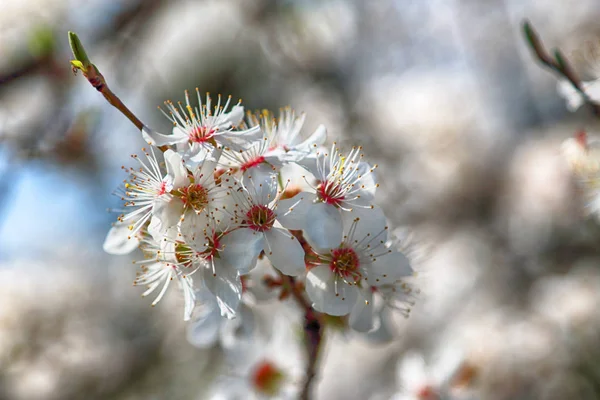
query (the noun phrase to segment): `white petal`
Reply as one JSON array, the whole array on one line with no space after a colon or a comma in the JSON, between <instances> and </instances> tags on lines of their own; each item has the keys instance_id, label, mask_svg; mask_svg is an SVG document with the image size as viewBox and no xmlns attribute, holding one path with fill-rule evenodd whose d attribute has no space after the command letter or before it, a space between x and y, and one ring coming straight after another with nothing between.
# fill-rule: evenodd
<instances>
[{"instance_id":1,"label":"white petal","mask_svg":"<svg viewBox=\"0 0 600 400\"><path fill-rule=\"evenodd\" d=\"M257 203L266 205L275 199L277 192L277 176L271 165L267 164L262 164L249 169L243 173L243 183L248 189L250 193Z\"/></svg>"},{"instance_id":2,"label":"white petal","mask_svg":"<svg viewBox=\"0 0 600 400\"><path fill-rule=\"evenodd\" d=\"M194 319L189 323L187 331L187 340L196 347L203 348L212 347L217 341L223 320L216 299L212 293L206 289L202 289L196 293L198 305L194 311Z\"/></svg>"},{"instance_id":3,"label":"white petal","mask_svg":"<svg viewBox=\"0 0 600 400\"><path fill-rule=\"evenodd\" d=\"M150 224L148 226L147 230L149 234L153 237L156 242L158 242L163 239L165 233L161 231L161 223L159 219L155 216L152 216Z\"/></svg>"},{"instance_id":4,"label":"white petal","mask_svg":"<svg viewBox=\"0 0 600 400\"><path fill-rule=\"evenodd\" d=\"M298 165L299 165L303 168L309 172L314 175L315 178L321 180L327 175L328 171L328 163L324 163L324 154L315 155L310 157L305 157L297 161ZM323 165L326 170L321 173L317 165Z\"/></svg>"},{"instance_id":5,"label":"white petal","mask_svg":"<svg viewBox=\"0 0 600 400\"><path fill-rule=\"evenodd\" d=\"M322 145L325 142L327 134L327 131L324 125L319 125L317 129L303 142L294 147L299 150L309 150L314 147L315 143L318 146Z\"/></svg>"},{"instance_id":6,"label":"white petal","mask_svg":"<svg viewBox=\"0 0 600 400\"><path fill-rule=\"evenodd\" d=\"M210 219L205 212L197 214L192 210L188 210L185 214L184 217L179 226L180 232L187 243L197 252L202 252L206 249L208 241L206 237L207 234L212 234L210 227Z\"/></svg>"},{"instance_id":7,"label":"white petal","mask_svg":"<svg viewBox=\"0 0 600 400\"><path fill-rule=\"evenodd\" d=\"M377 258L367 269L369 284L375 286L386 284L393 283L401 279L412 275L413 271L407 258L403 253L397 251L393 251Z\"/></svg>"},{"instance_id":8,"label":"white petal","mask_svg":"<svg viewBox=\"0 0 600 400\"><path fill-rule=\"evenodd\" d=\"M246 130L224 131L218 134L215 138L218 142L235 151L247 150L250 144L263 139L263 133L260 128L260 126L256 126Z\"/></svg>"},{"instance_id":9,"label":"white petal","mask_svg":"<svg viewBox=\"0 0 600 400\"><path fill-rule=\"evenodd\" d=\"M122 255L130 253L139 247L139 240L135 235L131 235L132 231L127 227L130 225L123 223L116 223L109 231L105 239L103 246L104 251L110 254L117 255Z\"/></svg>"},{"instance_id":10,"label":"white petal","mask_svg":"<svg viewBox=\"0 0 600 400\"><path fill-rule=\"evenodd\" d=\"M311 246L321 249L331 249L339 246L342 241L342 234L343 230L341 213L335 206L324 203L315 203L310 206L304 230L306 234L306 238Z\"/></svg>"},{"instance_id":11,"label":"white petal","mask_svg":"<svg viewBox=\"0 0 600 400\"><path fill-rule=\"evenodd\" d=\"M144 126L142 130L142 135L144 139L150 145L159 147L166 145L171 145L184 142L189 139L186 134L180 130L174 131L172 135L165 135L157 132L146 126Z\"/></svg>"},{"instance_id":12,"label":"white petal","mask_svg":"<svg viewBox=\"0 0 600 400\"><path fill-rule=\"evenodd\" d=\"M376 172L370 172L372 168L368 163L364 162L359 162L357 173L362 176L361 177L356 185L360 186L365 188L361 192L361 200L365 201L372 200L375 194L376 188Z\"/></svg>"},{"instance_id":13,"label":"white petal","mask_svg":"<svg viewBox=\"0 0 600 400\"><path fill-rule=\"evenodd\" d=\"M229 319L234 318L240 302L242 290L241 281L235 269L218 259L214 259L216 275L212 274L210 270L206 271L205 276L205 286L216 296L218 305L221 311L221 315Z\"/></svg>"},{"instance_id":14,"label":"white petal","mask_svg":"<svg viewBox=\"0 0 600 400\"><path fill-rule=\"evenodd\" d=\"M560 95L565 98L568 111L575 111L584 104L584 100L580 93L575 89L569 81L565 80L560 80L557 85L557 89Z\"/></svg>"},{"instance_id":15,"label":"white petal","mask_svg":"<svg viewBox=\"0 0 600 400\"><path fill-rule=\"evenodd\" d=\"M370 208L356 208L351 211L341 212L344 228L344 234L347 235L351 232L352 236L350 239L361 241L365 245L372 240L371 247L387 242L388 230L386 229L387 223L386 217L380 207L376 206L372 209ZM356 218L359 220L355 222Z\"/></svg>"},{"instance_id":16,"label":"white petal","mask_svg":"<svg viewBox=\"0 0 600 400\"><path fill-rule=\"evenodd\" d=\"M418 353L410 350L404 357L400 363L398 370L398 379L401 385L405 387L409 391L415 391L422 385L427 383L428 379L426 363L422 356Z\"/></svg>"},{"instance_id":17,"label":"white petal","mask_svg":"<svg viewBox=\"0 0 600 400\"><path fill-rule=\"evenodd\" d=\"M589 96L590 100L594 102L600 102L600 79L594 81L588 82L584 82L582 83L584 88L585 93Z\"/></svg>"},{"instance_id":18,"label":"white petal","mask_svg":"<svg viewBox=\"0 0 600 400\"><path fill-rule=\"evenodd\" d=\"M221 343L224 348L231 349L237 346L245 345L256 342L253 339L255 332L256 324L254 315L251 309L242 303L234 319L225 320L221 319L224 322L221 331Z\"/></svg>"},{"instance_id":19,"label":"white petal","mask_svg":"<svg viewBox=\"0 0 600 400\"><path fill-rule=\"evenodd\" d=\"M388 308L384 307L378 312L374 316L374 328L368 332L367 337L370 341L377 343L386 343L391 341L394 337L396 330L391 321L390 312Z\"/></svg>"},{"instance_id":20,"label":"white petal","mask_svg":"<svg viewBox=\"0 0 600 400\"><path fill-rule=\"evenodd\" d=\"M167 198L162 197L155 200L153 204L153 217L156 217L160 222L160 231L163 232L172 227L177 225L182 217L184 208L181 200L173 197Z\"/></svg>"},{"instance_id":21,"label":"white petal","mask_svg":"<svg viewBox=\"0 0 600 400\"><path fill-rule=\"evenodd\" d=\"M307 274L306 283L306 291L312 303L315 310L332 315L341 316L350 313L358 297L358 288L354 285L348 285L342 279L337 279L328 266L324 265L320 265L311 269Z\"/></svg>"},{"instance_id":22,"label":"white petal","mask_svg":"<svg viewBox=\"0 0 600 400\"><path fill-rule=\"evenodd\" d=\"M301 230L305 228L308 212L316 196L314 193L302 192L290 199L280 200L277 206L277 220L286 228L296 230Z\"/></svg>"},{"instance_id":23,"label":"white petal","mask_svg":"<svg viewBox=\"0 0 600 400\"><path fill-rule=\"evenodd\" d=\"M189 179L187 175L187 170L184 165L181 155L177 153L170 149L164 152L164 157L168 176L170 177L174 190L189 185Z\"/></svg>"},{"instance_id":24,"label":"white petal","mask_svg":"<svg viewBox=\"0 0 600 400\"><path fill-rule=\"evenodd\" d=\"M224 249L220 253L221 258L230 265L237 269L241 274L249 272L255 266L257 258L263 247L264 239L264 235L247 228L241 228L225 235L220 241Z\"/></svg>"},{"instance_id":25,"label":"white petal","mask_svg":"<svg viewBox=\"0 0 600 400\"><path fill-rule=\"evenodd\" d=\"M244 116L244 107L238 104L234 106L233 106L231 110L231 111L226 114L226 120L234 126L236 126L240 124Z\"/></svg>"},{"instance_id":26,"label":"white petal","mask_svg":"<svg viewBox=\"0 0 600 400\"><path fill-rule=\"evenodd\" d=\"M214 183L214 173L217 167L221 152L221 149L216 149L212 152L204 151L199 152L206 155L202 157L202 162L199 164L195 164L194 171L194 177L196 183L209 182L212 184Z\"/></svg>"},{"instance_id":27,"label":"white petal","mask_svg":"<svg viewBox=\"0 0 600 400\"><path fill-rule=\"evenodd\" d=\"M264 247L265 253L271 262L273 266L286 275L297 276L305 272L305 265L304 258L305 252L296 237L284 229L277 228L273 228L265 233L265 242Z\"/></svg>"},{"instance_id":28,"label":"white petal","mask_svg":"<svg viewBox=\"0 0 600 400\"><path fill-rule=\"evenodd\" d=\"M265 284L264 279L266 277L276 278L278 275L277 271L273 268L268 258L264 257L258 260L255 268L246 275L251 279L249 279L250 283L247 288L247 292L252 295L256 301L261 302L273 299L278 295L277 291L269 287Z\"/></svg>"},{"instance_id":29,"label":"white petal","mask_svg":"<svg viewBox=\"0 0 600 400\"><path fill-rule=\"evenodd\" d=\"M373 302L373 297L372 292L368 289L359 291L358 299L350 314L349 320L349 324L351 328L359 332L369 332L374 327Z\"/></svg>"}]
</instances>

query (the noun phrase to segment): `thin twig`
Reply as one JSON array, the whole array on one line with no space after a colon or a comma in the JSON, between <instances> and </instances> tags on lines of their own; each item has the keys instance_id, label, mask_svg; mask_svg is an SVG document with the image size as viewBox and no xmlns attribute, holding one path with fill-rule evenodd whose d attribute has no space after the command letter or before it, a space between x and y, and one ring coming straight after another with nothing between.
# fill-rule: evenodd
<instances>
[{"instance_id":1,"label":"thin twig","mask_svg":"<svg viewBox=\"0 0 600 400\"><path fill-rule=\"evenodd\" d=\"M523 22L523 29L526 39L539 61L558 75L568 80L573 87L582 97L587 105L591 107L595 115L600 116L600 105L592 101L584 89L581 81L567 59L558 49L554 50L554 59L547 51L537 33L528 21Z\"/></svg>"},{"instance_id":2,"label":"thin twig","mask_svg":"<svg viewBox=\"0 0 600 400\"><path fill-rule=\"evenodd\" d=\"M87 55L80 40L75 33L69 31L69 40L72 51L75 57L71 62L74 72L81 70L83 74L93 87L100 92L111 105L116 108L132 122L139 130L143 129L144 125L124 104L112 91L107 84L105 79L96 66L92 64Z\"/></svg>"}]
</instances>

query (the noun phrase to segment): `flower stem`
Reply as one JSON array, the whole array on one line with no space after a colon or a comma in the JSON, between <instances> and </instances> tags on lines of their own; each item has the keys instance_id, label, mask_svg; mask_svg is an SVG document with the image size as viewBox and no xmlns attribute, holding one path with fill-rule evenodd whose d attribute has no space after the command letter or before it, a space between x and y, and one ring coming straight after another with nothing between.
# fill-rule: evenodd
<instances>
[{"instance_id":1,"label":"flower stem","mask_svg":"<svg viewBox=\"0 0 600 400\"><path fill-rule=\"evenodd\" d=\"M75 57L71 62L74 72L81 70L84 76L95 89L100 92L109 103L124 115L140 130L145 126L112 91L108 86L105 79L96 66L90 62L81 42L78 37L74 32L69 32L69 40L72 51Z\"/></svg>"}]
</instances>

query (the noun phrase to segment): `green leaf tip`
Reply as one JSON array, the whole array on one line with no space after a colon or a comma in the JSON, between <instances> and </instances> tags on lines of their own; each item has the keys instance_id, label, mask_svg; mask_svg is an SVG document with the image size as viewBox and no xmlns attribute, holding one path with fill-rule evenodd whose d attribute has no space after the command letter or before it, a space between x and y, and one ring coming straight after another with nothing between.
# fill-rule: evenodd
<instances>
[{"instance_id":1,"label":"green leaf tip","mask_svg":"<svg viewBox=\"0 0 600 400\"><path fill-rule=\"evenodd\" d=\"M523 31L528 43L529 43L530 47L536 51L536 52L539 51L539 40L536 33L527 19L523 23Z\"/></svg>"},{"instance_id":2,"label":"green leaf tip","mask_svg":"<svg viewBox=\"0 0 600 400\"><path fill-rule=\"evenodd\" d=\"M68 33L69 43L75 59L78 63L76 65L73 61L71 62L73 66L82 70L86 71L91 64L89 59L81 42L76 33L69 31Z\"/></svg>"}]
</instances>

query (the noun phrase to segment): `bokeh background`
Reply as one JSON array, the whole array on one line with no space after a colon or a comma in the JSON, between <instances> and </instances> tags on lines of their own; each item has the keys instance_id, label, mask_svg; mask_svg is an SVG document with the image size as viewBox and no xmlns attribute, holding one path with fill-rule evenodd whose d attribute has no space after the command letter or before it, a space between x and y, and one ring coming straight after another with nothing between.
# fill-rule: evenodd
<instances>
[{"instance_id":1,"label":"bokeh background","mask_svg":"<svg viewBox=\"0 0 600 400\"><path fill-rule=\"evenodd\" d=\"M165 132L170 124L155 107L167 99L182 100L184 88L241 97L248 110L289 106L307 113L307 131L322 123L328 127L329 137L345 146L361 145L371 161L380 165L378 199L392 223L401 231L418 274L413 283L418 289L409 318L393 317L393 340L330 333L315 393L317 399L385 399L410 389L406 360L424 362L433 380L450 352L463 371L455 389L473 399L600 399L600 230L595 220L585 218L582 199L559 152L561 142L583 128L592 135L599 124L586 108L570 115L556 90L556 78L537 64L522 39L520 24L527 17L550 48L561 47L585 79L599 78L600 3L595 0L285 0L0 0L0 400L109 399L204 399L219 370L221 349L195 349L186 340L178 296L170 296L153 309L132 284L135 272L130 259L102 254L102 242L115 216L106 210L120 205L112 194L126 176L120 167L145 145L139 132L80 77L72 75L66 31L77 31L91 58L123 101L147 124Z\"/></svg>"}]
</instances>

